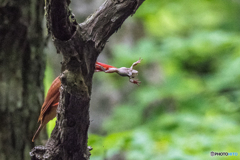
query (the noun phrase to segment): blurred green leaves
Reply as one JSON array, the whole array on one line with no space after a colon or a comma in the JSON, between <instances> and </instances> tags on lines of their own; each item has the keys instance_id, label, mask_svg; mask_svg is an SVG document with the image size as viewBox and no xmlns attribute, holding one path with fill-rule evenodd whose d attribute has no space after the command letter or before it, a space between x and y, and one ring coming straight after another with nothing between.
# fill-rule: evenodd
<instances>
[{"instance_id":1,"label":"blurred green leaves","mask_svg":"<svg viewBox=\"0 0 240 160\"><path fill-rule=\"evenodd\" d=\"M154 37L160 37L164 38L168 36L173 36L177 34L184 35L195 29L214 30L217 28L235 30L235 29L239 30L236 24L240 25L238 19L239 6L239 2L232 0L227 1L223 0L204 0L198 1L180 0L161 0L163 1L155 0L149 0L144 2L145 3L141 7L136 14L136 16L144 20L144 24L147 31ZM232 23L234 25L228 25Z\"/></svg>"},{"instance_id":2,"label":"blurred green leaves","mask_svg":"<svg viewBox=\"0 0 240 160\"><path fill-rule=\"evenodd\" d=\"M107 134L103 139L107 138L113 134L119 135L118 139L129 139L123 148L117 147L118 153L123 153L128 160L180 159L184 160L189 159L209 159L211 151L235 152L239 152L239 125L240 119L238 115L240 110L239 106L240 98L240 46L239 21L237 17L240 7L239 2L235 1L214 0L192 1L182 0L178 1L174 0L167 1L151 0L147 0L140 8L137 12L136 18L143 21L147 35L145 39L139 40L134 47L122 44L116 46L114 52L114 57L110 63L119 66L130 66L137 56L143 58L143 62L136 67L139 72L139 78L142 82L141 87L131 88L128 92L127 99L113 110L113 115L106 119L103 128ZM126 86L128 82L124 83L114 80L115 85L121 87ZM128 132L127 138L119 134L123 132ZM90 143L94 147L99 145L94 143ZM236 157L227 157L230 159L236 159ZM111 139L117 143L119 140ZM105 151L107 152L113 148L110 148ZM210 157L213 159L220 157Z\"/></svg>"},{"instance_id":3,"label":"blurred green leaves","mask_svg":"<svg viewBox=\"0 0 240 160\"><path fill-rule=\"evenodd\" d=\"M110 116L106 118L102 126L102 135L89 134L89 145L93 147L91 160L102 160L121 154L128 160L157 160L161 159L176 160L195 160L210 159L210 151L223 152L240 152L239 140L240 106L240 23L239 19L240 11L240 2L235 0L203 0L199 1L179 0L146 0L133 17L144 24L145 39L141 39L133 46L118 44L113 47L113 58L108 63L118 67L123 66L130 67L140 56L144 60L135 67L139 72L139 78L142 82L140 87L134 86L126 80L119 80L119 75L99 75L102 88L116 88L123 96L120 104L115 105ZM238 157L226 157L231 160ZM211 159L218 159L221 157L211 157Z\"/></svg>"}]
</instances>

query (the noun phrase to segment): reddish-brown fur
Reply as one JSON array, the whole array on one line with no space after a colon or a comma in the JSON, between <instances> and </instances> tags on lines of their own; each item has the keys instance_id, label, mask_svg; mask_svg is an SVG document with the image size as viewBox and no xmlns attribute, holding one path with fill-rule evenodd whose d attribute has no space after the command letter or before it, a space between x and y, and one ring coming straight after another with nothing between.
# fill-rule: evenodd
<instances>
[{"instance_id":1,"label":"reddish-brown fur","mask_svg":"<svg viewBox=\"0 0 240 160\"><path fill-rule=\"evenodd\" d=\"M38 119L38 122L40 122L40 125L38 129L33 137L32 142L34 142L35 138L37 138L38 135L43 127L51 120L56 116L56 110L58 106L60 94L59 90L61 85L61 82L59 77L57 77L53 82L50 87L48 91L47 95L41 109L41 112ZM103 71L101 67L101 65L104 69L108 70L110 68L117 68L103 63L97 62L96 63L95 68L95 72Z\"/></svg>"}]
</instances>

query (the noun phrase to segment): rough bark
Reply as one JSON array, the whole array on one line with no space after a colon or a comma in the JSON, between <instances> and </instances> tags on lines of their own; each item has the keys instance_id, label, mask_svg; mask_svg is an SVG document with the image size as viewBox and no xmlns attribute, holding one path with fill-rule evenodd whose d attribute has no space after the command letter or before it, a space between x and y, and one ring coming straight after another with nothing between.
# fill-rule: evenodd
<instances>
[{"instance_id":1,"label":"rough bark","mask_svg":"<svg viewBox=\"0 0 240 160\"><path fill-rule=\"evenodd\" d=\"M106 0L95 13L90 16L86 21L78 25L71 12L68 7L70 1L66 0L47 0L46 3L47 26L50 34L52 34L56 48L63 56L61 80L62 84L60 91L60 105L58 106L57 121L51 136L45 147L39 148L35 147L31 153L32 159L73 160L71 159L85 160L89 159L90 154L87 145L87 135L89 124L89 107L92 84L92 77L94 72L96 59L104 47L108 39L122 24L126 18L134 13L144 0Z\"/></svg>"},{"instance_id":2,"label":"rough bark","mask_svg":"<svg viewBox=\"0 0 240 160\"><path fill-rule=\"evenodd\" d=\"M42 28L44 2L36 0L5 0L0 2L0 89L0 160L25 160L30 159L29 154L30 149L35 145L31 142L31 138L35 131L37 126L37 119L41 104L43 101L43 80L45 65L45 55L43 54L44 40Z\"/></svg>"}]
</instances>

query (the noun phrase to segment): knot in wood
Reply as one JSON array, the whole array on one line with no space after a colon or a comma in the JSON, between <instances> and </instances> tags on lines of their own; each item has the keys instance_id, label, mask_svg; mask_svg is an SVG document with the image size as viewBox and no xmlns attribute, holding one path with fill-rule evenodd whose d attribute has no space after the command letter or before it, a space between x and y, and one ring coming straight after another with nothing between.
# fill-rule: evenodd
<instances>
[{"instance_id":1,"label":"knot in wood","mask_svg":"<svg viewBox=\"0 0 240 160\"><path fill-rule=\"evenodd\" d=\"M42 159L43 159L43 155L45 154L46 150L47 150L45 146L35 146L31 151L30 153L29 153L33 160L34 159L38 160L39 158L39 160Z\"/></svg>"}]
</instances>

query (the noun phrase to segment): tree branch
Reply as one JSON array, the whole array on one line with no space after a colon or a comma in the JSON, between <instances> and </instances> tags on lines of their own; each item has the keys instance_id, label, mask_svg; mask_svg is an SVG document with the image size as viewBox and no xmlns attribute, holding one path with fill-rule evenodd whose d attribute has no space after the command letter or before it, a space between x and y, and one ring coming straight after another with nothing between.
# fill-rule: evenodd
<instances>
[{"instance_id":1,"label":"tree branch","mask_svg":"<svg viewBox=\"0 0 240 160\"><path fill-rule=\"evenodd\" d=\"M145 0L106 0L102 5L101 7L84 22L80 24L81 27L83 31L82 34L84 38L84 39L88 41L91 40L96 43L95 44L95 48L99 51L101 51L105 45L106 42L111 35L116 31L117 31L122 24L128 16L133 14L139 6Z\"/></svg>"},{"instance_id":2,"label":"tree branch","mask_svg":"<svg viewBox=\"0 0 240 160\"><path fill-rule=\"evenodd\" d=\"M36 157L44 157L44 159L58 160L62 159L66 160L71 159L76 159L85 160L89 159L90 154L87 145L87 135L89 124L89 106L92 84L92 78L95 68L95 63L98 56L104 47L108 39L122 24L126 18L134 13L144 0L108 0L103 3L95 13L84 22L78 25L68 6L69 4L69 0L46 0L46 9L47 25L49 33L52 33L55 45L58 51L62 53L63 57L63 61L62 65L63 71L60 77L62 85L60 91L60 101L57 112L57 120L56 125L46 146L39 151L36 147L32 150L31 155L32 159L39 159Z\"/></svg>"},{"instance_id":3,"label":"tree branch","mask_svg":"<svg viewBox=\"0 0 240 160\"><path fill-rule=\"evenodd\" d=\"M48 32L53 34L54 37L60 40L64 41L69 40L75 31L76 29L76 23L71 23L71 21L69 21L69 18L71 18L71 12L68 7L68 6L70 2L69 0L46 0L46 12L47 24Z\"/></svg>"}]
</instances>

